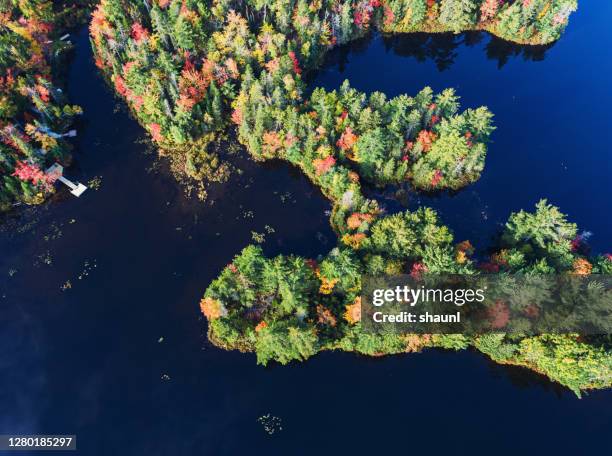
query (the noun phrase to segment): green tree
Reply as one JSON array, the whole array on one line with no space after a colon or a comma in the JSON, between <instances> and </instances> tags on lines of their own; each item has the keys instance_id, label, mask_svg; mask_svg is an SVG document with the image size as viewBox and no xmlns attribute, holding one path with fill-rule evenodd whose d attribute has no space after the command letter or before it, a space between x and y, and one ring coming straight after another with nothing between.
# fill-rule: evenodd
<instances>
[{"instance_id":1,"label":"green tree","mask_svg":"<svg viewBox=\"0 0 612 456\"><path fill-rule=\"evenodd\" d=\"M477 20L478 2L474 0L442 0L440 11L439 21L456 32L471 28L476 24Z\"/></svg>"}]
</instances>

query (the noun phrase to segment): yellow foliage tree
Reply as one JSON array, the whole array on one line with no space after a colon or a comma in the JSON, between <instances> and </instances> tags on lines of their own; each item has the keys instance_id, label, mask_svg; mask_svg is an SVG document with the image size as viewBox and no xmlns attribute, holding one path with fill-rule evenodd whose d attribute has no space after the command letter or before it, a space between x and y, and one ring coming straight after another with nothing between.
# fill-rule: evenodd
<instances>
[{"instance_id":1,"label":"yellow foliage tree","mask_svg":"<svg viewBox=\"0 0 612 456\"><path fill-rule=\"evenodd\" d=\"M591 274L593 267L590 262L585 259L581 258L578 258L574 261L573 266L573 273L579 275L587 275Z\"/></svg>"},{"instance_id":2,"label":"yellow foliage tree","mask_svg":"<svg viewBox=\"0 0 612 456\"><path fill-rule=\"evenodd\" d=\"M200 302L200 306L201 312L205 315L208 320L212 320L221 317L225 315L225 310L223 304L218 300L208 297L204 297Z\"/></svg>"},{"instance_id":3,"label":"yellow foliage tree","mask_svg":"<svg viewBox=\"0 0 612 456\"><path fill-rule=\"evenodd\" d=\"M344 317L349 323L354 324L361 322L361 297L357 297L353 303L345 306L345 310Z\"/></svg>"},{"instance_id":4,"label":"yellow foliage tree","mask_svg":"<svg viewBox=\"0 0 612 456\"><path fill-rule=\"evenodd\" d=\"M339 279L333 278L335 279L329 279L325 277L320 277L321 284L320 286L319 293L322 294L326 295L331 294L335 285L338 281Z\"/></svg>"}]
</instances>

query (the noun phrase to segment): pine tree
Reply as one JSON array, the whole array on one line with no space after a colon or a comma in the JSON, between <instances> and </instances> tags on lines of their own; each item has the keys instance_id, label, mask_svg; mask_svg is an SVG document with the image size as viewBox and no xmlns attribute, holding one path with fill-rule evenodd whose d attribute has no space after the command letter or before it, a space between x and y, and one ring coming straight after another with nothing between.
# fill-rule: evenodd
<instances>
[{"instance_id":1,"label":"pine tree","mask_svg":"<svg viewBox=\"0 0 612 456\"><path fill-rule=\"evenodd\" d=\"M191 22L183 15L179 15L179 16L175 24L174 23L173 34L174 40L179 48L186 50L191 50L195 49L196 36L195 31Z\"/></svg>"},{"instance_id":2,"label":"pine tree","mask_svg":"<svg viewBox=\"0 0 612 456\"><path fill-rule=\"evenodd\" d=\"M475 0L442 0L440 12L439 21L447 26L456 32L459 32L473 27L476 23L478 4Z\"/></svg>"}]
</instances>

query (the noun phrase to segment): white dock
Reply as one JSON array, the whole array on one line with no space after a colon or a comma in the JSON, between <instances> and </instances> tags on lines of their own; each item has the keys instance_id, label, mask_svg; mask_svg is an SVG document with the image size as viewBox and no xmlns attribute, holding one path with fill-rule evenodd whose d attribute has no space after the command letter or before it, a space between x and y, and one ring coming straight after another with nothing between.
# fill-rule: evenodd
<instances>
[{"instance_id":1,"label":"white dock","mask_svg":"<svg viewBox=\"0 0 612 456\"><path fill-rule=\"evenodd\" d=\"M88 187L79 182L74 183L68 179L63 176L63 168L60 164L56 163L50 167L46 170L46 174L61 182L71 189L69 190L74 196L79 197L86 191Z\"/></svg>"}]
</instances>

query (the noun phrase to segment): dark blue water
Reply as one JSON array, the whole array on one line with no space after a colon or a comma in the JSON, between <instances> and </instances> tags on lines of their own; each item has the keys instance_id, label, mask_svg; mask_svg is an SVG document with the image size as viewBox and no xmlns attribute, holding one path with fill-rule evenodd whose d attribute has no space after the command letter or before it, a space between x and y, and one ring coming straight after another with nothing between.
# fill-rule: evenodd
<instances>
[{"instance_id":1,"label":"dark blue water","mask_svg":"<svg viewBox=\"0 0 612 456\"><path fill-rule=\"evenodd\" d=\"M477 353L431 351L421 354L372 359L341 353L325 353L299 365L256 367L254 355L219 350L208 345L197 303L206 286L243 246L251 242L251 232L274 228L263 245L269 255L292 252L309 255L326 252L336 242L324 213L330 206L304 178L284 166L259 166L237 157L243 173L211 191L209 203L185 198L180 188L145 148L141 128L120 109L94 70L86 36L81 34L69 79L70 97L85 108L87 123L81 126L76 166L67 174L83 181L101 175L102 186L78 199L63 193L47 206L22 212L0 224L0 433L76 433L80 455L227 455L396 454L423 452L435 454L609 454L612 450L612 391L595 392L581 399L527 370L496 366ZM450 65L447 40L418 51L423 60L398 55L393 48L412 55L414 44L390 43L378 38L350 51L343 75L333 66L318 79L329 87L348 76L359 89L385 89L389 95L416 90L428 82L438 89L456 85L468 106L488 104L495 113L498 127L482 181L456 196L435 200L446 221L461 235L485 240L512 209L530 206L543 195L560 205L580 225L595 232L594 245L601 251L610 245L609 186L607 149L610 90L609 30L604 21L612 11L610 5L584 5L561 42L546 51L541 61L525 61L521 55L508 57L505 66L487 57L487 39L468 47L460 36ZM282 429L270 436L256 419L268 413L282 420ZM503 54L498 45L489 55Z\"/></svg>"}]
</instances>

